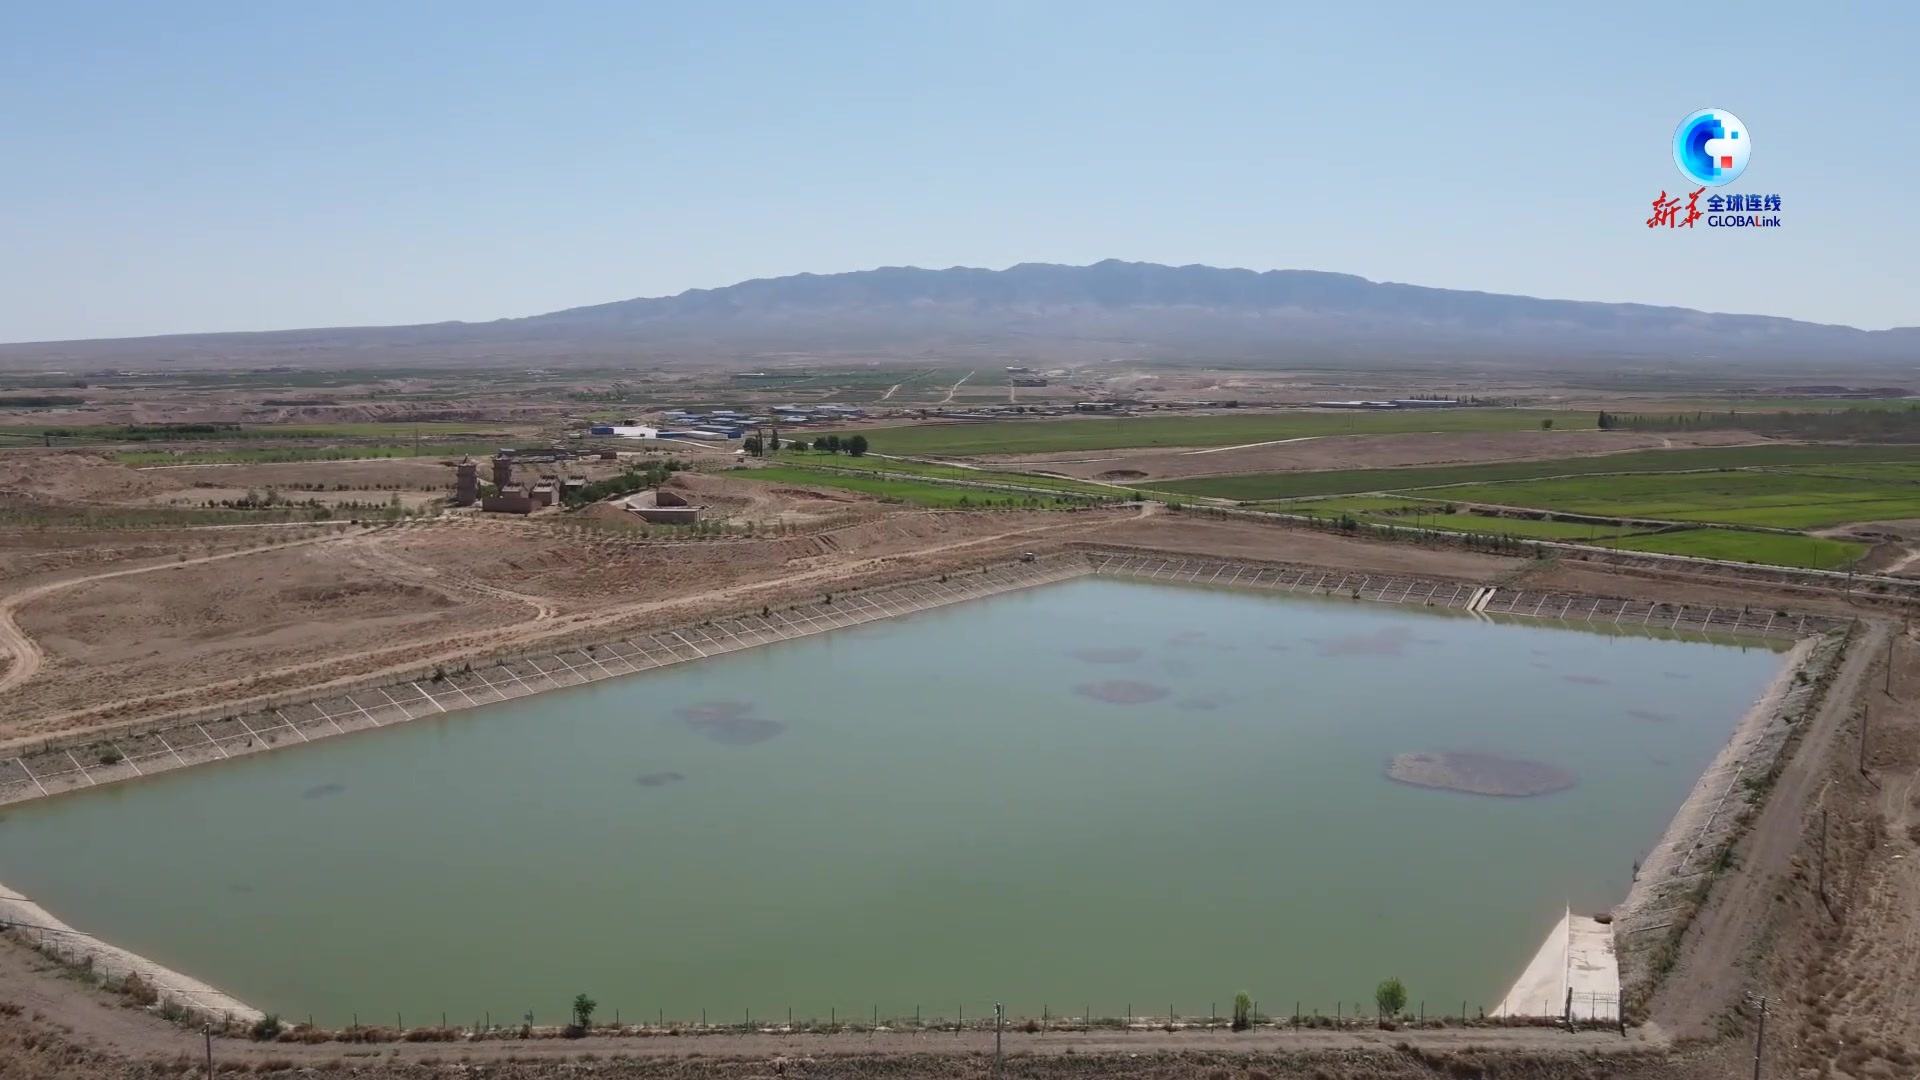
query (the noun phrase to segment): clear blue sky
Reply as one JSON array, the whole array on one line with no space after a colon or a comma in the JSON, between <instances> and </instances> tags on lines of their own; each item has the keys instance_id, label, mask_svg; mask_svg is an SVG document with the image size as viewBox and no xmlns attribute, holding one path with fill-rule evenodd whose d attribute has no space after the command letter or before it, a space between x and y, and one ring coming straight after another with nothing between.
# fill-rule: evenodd
<instances>
[{"instance_id":1,"label":"clear blue sky","mask_svg":"<svg viewBox=\"0 0 1920 1080\"><path fill-rule=\"evenodd\" d=\"M1920 185L1918 4L1488 4L1011 2L462 4L410 2L15 4L0 16L0 341L500 317L804 271L1123 259L1350 272L1381 280L1582 299L1642 301L1884 327L1920 324ZM1685 113L1712 105L1738 113L1755 140L1751 166L1729 190L1783 195L1785 228L1654 233L1643 226L1655 194L1686 187L1669 154L1670 133Z\"/></svg>"}]
</instances>

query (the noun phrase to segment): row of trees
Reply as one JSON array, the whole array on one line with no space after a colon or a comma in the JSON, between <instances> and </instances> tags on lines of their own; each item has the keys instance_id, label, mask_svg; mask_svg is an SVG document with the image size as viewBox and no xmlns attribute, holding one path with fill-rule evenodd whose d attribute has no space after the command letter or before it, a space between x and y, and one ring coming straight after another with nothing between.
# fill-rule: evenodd
<instances>
[{"instance_id":1,"label":"row of trees","mask_svg":"<svg viewBox=\"0 0 1920 1080\"><path fill-rule=\"evenodd\" d=\"M1861 407L1811 411L1741 411L1737 410L1625 415L1601 412L1599 426L1603 429L1619 429L1648 432L1679 432L1700 430L1735 429L1776 436L1792 436L1816 439L1907 439L1920 437L1920 406L1898 408Z\"/></svg>"},{"instance_id":2,"label":"row of trees","mask_svg":"<svg viewBox=\"0 0 1920 1080\"><path fill-rule=\"evenodd\" d=\"M570 491L563 491L562 500L569 507L585 505L606 499L627 495L662 484L674 472L683 470L685 465L675 459L648 461L643 465L630 468L616 477L588 483Z\"/></svg>"},{"instance_id":3,"label":"row of trees","mask_svg":"<svg viewBox=\"0 0 1920 1080\"><path fill-rule=\"evenodd\" d=\"M1377 1014L1381 1020L1390 1020L1398 1017L1404 1012L1408 998L1405 987L1398 978L1390 978L1378 984L1375 994ZM576 996L571 1007L571 1022L568 1034L575 1037L583 1036L591 1025L593 1016L598 1008L598 1002L583 993ZM1231 1028L1236 1031L1248 1030L1254 1022L1253 1003L1249 994L1242 992L1235 995Z\"/></svg>"},{"instance_id":4,"label":"row of trees","mask_svg":"<svg viewBox=\"0 0 1920 1080\"><path fill-rule=\"evenodd\" d=\"M1407 991L1398 977L1384 980L1377 985L1375 993L1376 1014L1378 1019L1385 1021L1396 1019L1404 1013L1408 999ZM1248 993L1240 992L1234 998L1231 1026L1233 1031L1244 1031L1250 1029L1255 1021L1253 1001Z\"/></svg>"},{"instance_id":5,"label":"row of trees","mask_svg":"<svg viewBox=\"0 0 1920 1080\"><path fill-rule=\"evenodd\" d=\"M772 435L764 438L758 434L749 436L743 442L743 449L752 456L759 457L778 452L783 449L796 452L804 452L810 449L815 452L833 454L844 452L853 457L862 457L868 452L870 444L866 436L859 434L844 437L837 435L823 435L810 440L800 439L781 440L776 430Z\"/></svg>"}]
</instances>

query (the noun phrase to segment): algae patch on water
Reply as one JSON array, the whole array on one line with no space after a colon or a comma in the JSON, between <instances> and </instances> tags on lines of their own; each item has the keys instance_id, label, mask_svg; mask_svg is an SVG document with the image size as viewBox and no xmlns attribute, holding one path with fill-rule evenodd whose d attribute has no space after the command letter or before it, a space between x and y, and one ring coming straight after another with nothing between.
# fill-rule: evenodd
<instances>
[{"instance_id":1,"label":"algae patch on water","mask_svg":"<svg viewBox=\"0 0 1920 1080\"><path fill-rule=\"evenodd\" d=\"M778 721L752 715L756 708L752 703L732 701L700 703L674 710L675 715L691 729L720 744L736 746L750 745L771 739L784 731L786 725Z\"/></svg>"},{"instance_id":2,"label":"algae patch on water","mask_svg":"<svg viewBox=\"0 0 1920 1080\"><path fill-rule=\"evenodd\" d=\"M1542 795L1574 786L1578 779L1572 772L1550 764L1474 752L1402 753L1391 760L1385 773L1390 779L1414 786L1493 796L1521 797Z\"/></svg>"},{"instance_id":3,"label":"algae patch on water","mask_svg":"<svg viewBox=\"0 0 1920 1080\"><path fill-rule=\"evenodd\" d=\"M1166 687L1130 680L1107 680L1099 682L1081 684L1075 688L1075 693L1110 704L1140 704L1160 700L1168 696L1171 691Z\"/></svg>"}]
</instances>

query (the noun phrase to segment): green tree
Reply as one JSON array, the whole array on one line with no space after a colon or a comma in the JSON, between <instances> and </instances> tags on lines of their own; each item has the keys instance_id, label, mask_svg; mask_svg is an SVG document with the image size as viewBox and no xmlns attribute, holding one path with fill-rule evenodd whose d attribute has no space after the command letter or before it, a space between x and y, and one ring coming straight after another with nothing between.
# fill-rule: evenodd
<instances>
[{"instance_id":1,"label":"green tree","mask_svg":"<svg viewBox=\"0 0 1920 1080\"><path fill-rule=\"evenodd\" d=\"M843 445L841 438L837 435L829 435L825 437L825 445L829 453L837 453L842 449Z\"/></svg>"},{"instance_id":2,"label":"green tree","mask_svg":"<svg viewBox=\"0 0 1920 1080\"><path fill-rule=\"evenodd\" d=\"M866 454L869 446L868 440L864 435L856 434L848 438L844 444L845 449L850 456L861 457Z\"/></svg>"},{"instance_id":3,"label":"green tree","mask_svg":"<svg viewBox=\"0 0 1920 1080\"><path fill-rule=\"evenodd\" d=\"M756 434L745 438L743 442L743 448L749 455L757 457L762 456L763 446L761 438Z\"/></svg>"},{"instance_id":4,"label":"green tree","mask_svg":"<svg viewBox=\"0 0 1920 1080\"><path fill-rule=\"evenodd\" d=\"M572 1004L572 1011L574 1026L584 1031L590 1026L592 1016L597 1007L597 1002L586 994L582 993L577 995Z\"/></svg>"},{"instance_id":5,"label":"green tree","mask_svg":"<svg viewBox=\"0 0 1920 1080\"><path fill-rule=\"evenodd\" d=\"M1377 985L1375 998L1378 1013L1381 1019L1396 1017L1404 1010L1407 1000L1407 992L1402 982L1397 977L1385 980Z\"/></svg>"},{"instance_id":6,"label":"green tree","mask_svg":"<svg viewBox=\"0 0 1920 1080\"><path fill-rule=\"evenodd\" d=\"M1246 1031L1252 1026L1252 1001L1249 994L1245 992L1240 992L1235 995L1233 1004L1232 1031Z\"/></svg>"},{"instance_id":7,"label":"green tree","mask_svg":"<svg viewBox=\"0 0 1920 1080\"><path fill-rule=\"evenodd\" d=\"M1540 424L1541 430L1551 430L1553 427L1553 420L1550 418L1541 420Z\"/></svg>"},{"instance_id":8,"label":"green tree","mask_svg":"<svg viewBox=\"0 0 1920 1080\"><path fill-rule=\"evenodd\" d=\"M812 439L811 448L816 452L824 452L829 449L828 440L823 436Z\"/></svg>"}]
</instances>

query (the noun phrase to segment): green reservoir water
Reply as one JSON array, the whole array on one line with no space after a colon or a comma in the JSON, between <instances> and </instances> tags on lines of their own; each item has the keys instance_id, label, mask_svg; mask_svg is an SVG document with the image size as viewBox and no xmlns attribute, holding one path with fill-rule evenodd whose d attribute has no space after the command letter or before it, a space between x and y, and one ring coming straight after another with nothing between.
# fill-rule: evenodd
<instances>
[{"instance_id":1,"label":"green reservoir water","mask_svg":"<svg viewBox=\"0 0 1920 1080\"><path fill-rule=\"evenodd\" d=\"M1203 1013L1246 989L1271 1013L1362 1001L1390 974L1433 1009L1495 1003L1567 905L1595 911L1624 896L1632 870L1782 660L1776 651L1437 615L1420 609L1088 578L481 709L21 806L0 818L0 879L73 924L290 1017L418 1023L562 1019L574 993L590 993L608 1018L761 1018L982 1013L998 998L1015 1014ZM1577 772L1578 786L1546 796L1507 799L1417 788L1384 777L1390 757L1412 751L1479 751L1546 762Z\"/></svg>"}]
</instances>

